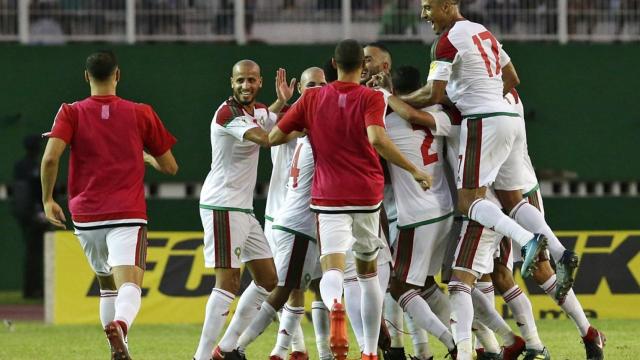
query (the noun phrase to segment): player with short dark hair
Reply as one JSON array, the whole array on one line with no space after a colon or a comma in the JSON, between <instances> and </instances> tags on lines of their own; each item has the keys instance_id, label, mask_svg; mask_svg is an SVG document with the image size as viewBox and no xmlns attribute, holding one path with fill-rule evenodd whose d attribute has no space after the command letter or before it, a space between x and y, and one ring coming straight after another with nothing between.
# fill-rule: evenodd
<instances>
[{"instance_id":1,"label":"player with short dark hair","mask_svg":"<svg viewBox=\"0 0 640 360\"><path fill-rule=\"evenodd\" d=\"M363 65L364 53L357 41L348 39L340 42L334 51L334 63L338 70L338 80L322 88L308 89L284 116L269 135L272 145L285 142L293 131L307 131L316 162L312 191L311 209L318 214L318 241L320 246L323 275L320 285L321 294L326 306L331 309L331 332L330 341L333 354L339 360L347 358L348 346L344 308L341 302L346 253L351 248L356 258L358 281L362 289L362 319L364 327L364 344L362 359L376 359L377 344L382 308L382 297L376 271L376 259L379 248L386 246L379 237L379 210L383 196L384 178L379 160L378 153L391 162L410 172L424 189L430 186L430 177L418 169L402 155L388 138L384 129L384 117L386 106L383 93L359 85Z\"/></svg>"},{"instance_id":2,"label":"player with short dark hair","mask_svg":"<svg viewBox=\"0 0 640 360\"><path fill-rule=\"evenodd\" d=\"M111 347L112 359L130 359L125 338L140 308L141 300L141 286L145 267L147 240L147 219L144 195L144 162L148 163L162 173L174 175L179 169L170 149L177 141L165 128L151 106L126 100L116 96L116 88L120 78L120 71L114 54L108 50L90 54L86 61L85 80L90 84L91 96L81 101L62 105L55 118L43 158L41 172L43 204L47 220L56 227L65 228L65 217L62 209L52 198L60 158L68 144L71 148L68 183L69 205L75 231L100 285L100 317Z\"/></svg>"}]
</instances>

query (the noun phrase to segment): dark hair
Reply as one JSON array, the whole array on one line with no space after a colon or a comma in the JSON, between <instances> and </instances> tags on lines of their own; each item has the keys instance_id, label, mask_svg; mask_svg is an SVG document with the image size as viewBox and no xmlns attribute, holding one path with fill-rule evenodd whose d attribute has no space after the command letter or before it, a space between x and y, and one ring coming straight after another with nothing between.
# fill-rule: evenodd
<instances>
[{"instance_id":1,"label":"dark hair","mask_svg":"<svg viewBox=\"0 0 640 360\"><path fill-rule=\"evenodd\" d=\"M324 72L326 81L329 83L337 80L338 76L337 74L337 70L334 66L333 68L332 60L331 58L326 61L322 67L322 68Z\"/></svg>"},{"instance_id":2,"label":"dark hair","mask_svg":"<svg viewBox=\"0 0 640 360\"><path fill-rule=\"evenodd\" d=\"M399 94L407 94L414 91L418 89L422 86L421 83L420 71L416 68L412 66L405 65L397 68L392 72L392 82L394 90Z\"/></svg>"},{"instance_id":3,"label":"dark hair","mask_svg":"<svg viewBox=\"0 0 640 360\"><path fill-rule=\"evenodd\" d=\"M98 81L102 81L106 80L111 76L118 66L117 58L113 52L109 50L104 50L93 53L87 57L86 62L86 69L91 76Z\"/></svg>"},{"instance_id":4,"label":"dark hair","mask_svg":"<svg viewBox=\"0 0 640 360\"><path fill-rule=\"evenodd\" d=\"M335 60L339 68L347 72L353 71L363 65L364 55L363 49L357 41L352 39L346 39L339 42L335 48L334 55Z\"/></svg>"},{"instance_id":5,"label":"dark hair","mask_svg":"<svg viewBox=\"0 0 640 360\"><path fill-rule=\"evenodd\" d=\"M385 53L390 57L391 57L391 54L388 48L381 42L373 42L366 45L364 46L367 47L373 47L377 48L381 50Z\"/></svg>"}]
</instances>

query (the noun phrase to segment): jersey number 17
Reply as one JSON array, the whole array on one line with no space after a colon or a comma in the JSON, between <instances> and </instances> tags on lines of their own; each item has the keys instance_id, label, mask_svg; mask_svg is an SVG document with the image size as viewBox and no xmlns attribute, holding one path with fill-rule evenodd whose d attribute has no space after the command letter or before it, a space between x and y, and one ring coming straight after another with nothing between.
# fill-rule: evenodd
<instances>
[{"instance_id":1,"label":"jersey number 17","mask_svg":"<svg viewBox=\"0 0 640 360\"><path fill-rule=\"evenodd\" d=\"M498 43L494 36L488 31L484 31L472 36L473 42L477 47L484 61L486 68L489 77L493 77L499 75L501 70L499 59L499 50ZM488 44L485 42L489 40L491 44L490 49L492 51L495 63L495 72L492 72L490 60L489 60L486 49Z\"/></svg>"}]
</instances>

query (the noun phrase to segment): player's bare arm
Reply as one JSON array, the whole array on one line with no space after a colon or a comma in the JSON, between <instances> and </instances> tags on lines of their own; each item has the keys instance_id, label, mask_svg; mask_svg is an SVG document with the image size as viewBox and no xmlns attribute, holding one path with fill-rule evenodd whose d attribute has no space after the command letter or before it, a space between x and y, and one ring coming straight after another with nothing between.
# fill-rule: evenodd
<instances>
[{"instance_id":1,"label":"player's bare arm","mask_svg":"<svg viewBox=\"0 0 640 360\"><path fill-rule=\"evenodd\" d=\"M390 96L388 99L388 105L402 118L413 124L427 127L432 130L436 130L436 122L434 117L430 113L421 111L414 108L400 99L399 97L395 96Z\"/></svg>"},{"instance_id":2,"label":"player's bare arm","mask_svg":"<svg viewBox=\"0 0 640 360\"><path fill-rule=\"evenodd\" d=\"M520 81L518 75L512 62L510 62L502 69L503 91L503 95L505 95L511 91L514 88L520 84Z\"/></svg>"},{"instance_id":3,"label":"player's bare arm","mask_svg":"<svg viewBox=\"0 0 640 360\"><path fill-rule=\"evenodd\" d=\"M268 140L271 146L275 146L283 144L288 142L298 137L304 136L306 134L303 132L294 131L290 133L285 133L276 125L268 135Z\"/></svg>"},{"instance_id":4,"label":"player's bare arm","mask_svg":"<svg viewBox=\"0 0 640 360\"><path fill-rule=\"evenodd\" d=\"M421 88L407 95L401 96L400 99L415 108L421 108L437 104L445 104L449 102L445 92L447 84L446 81L437 80L427 81L427 84Z\"/></svg>"},{"instance_id":5,"label":"player's bare arm","mask_svg":"<svg viewBox=\"0 0 640 360\"><path fill-rule=\"evenodd\" d=\"M404 156L392 141L388 137L384 128L377 125L369 125L367 128L367 135L370 143L378 153L381 156L386 160L398 166L411 173L415 180L419 182L420 186L425 190L430 189L432 182L432 177L420 170Z\"/></svg>"},{"instance_id":6,"label":"player's bare arm","mask_svg":"<svg viewBox=\"0 0 640 360\"><path fill-rule=\"evenodd\" d=\"M42 160L41 168L42 200L46 217L49 222L56 227L66 229L65 223L66 219L63 211L59 204L57 204L53 198L53 190L56 182L58 171L60 158L66 148L66 144L63 140L56 138L50 138L47 143Z\"/></svg>"},{"instance_id":7,"label":"player's bare arm","mask_svg":"<svg viewBox=\"0 0 640 360\"><path fill-rule=\"evenodd\" d=\"M245 132L242 139L253 142L263 147L268 148L275 145L270 143L269 139L269 135L266 131L259 127L255 127Z\"/></svg>"},{"instance_id":8,"label":"player's bare arm","mask_svg":"<svg viewBox=\"0 0 640 360\"><path fill-rule=\"evenodd\" d=\"M290 83L287 83L286 76L286 70L281 68L277 70L276 76L275 87L277 98L273 104L269 106L269 111L278 114L291 98L294 92L296 83L296 79L294 78L291 79Z\"/></svg>"},{"instance_id":9,"label":"player's bare arm","mask_svg":"<svg viewBox=\"0 0 640 360\"><path fill-rule=\"evenodd\" d=\"M162 155L155 157L143 151L143 158L145 163L150 165L156 170L164 174L169 175L175 175L178 170L178 165L170 149Z\"/></svg>"}]
</instances>

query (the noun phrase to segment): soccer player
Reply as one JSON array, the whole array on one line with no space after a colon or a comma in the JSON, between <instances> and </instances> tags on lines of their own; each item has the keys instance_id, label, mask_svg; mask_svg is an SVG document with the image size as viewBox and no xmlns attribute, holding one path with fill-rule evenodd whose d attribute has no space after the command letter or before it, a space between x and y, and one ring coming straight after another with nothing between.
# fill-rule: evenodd
<instances>
[{"instance_id":1,"label":"soccer player","mask_svg":"<svg viewBox=\"0 0 640 360\"><path fill-rule=\"evenodd\" d=\"M309 209L311 184L314 168L313 156L306 136L297 139L291 162L285 198L274 219L271 232L274 248L274 259L278 276L278 284L276 288L262 304L260 310L251 324L238 340L237 349L242 355L247 346L251 343L271 324L276 312L284 306L280 320L277 342L269 357L273 360L284 359L292 342L292 337L300 326L301 318L304 312L304 292L311 279L320 277L320 270L317 266L316 227L315 218ZM298 90L302 95L308 88L327 85L322 68L310 67L301 74ZM300 360L309 358L306 349L293 349L290 359Z\"/></svg>"},{"instance_id":2,"label":"soccer player","mask_svg":"<svg viewBox=\"0 0 640 360\"><path fill-rule=\"evenodd\" d=\"M286 83L286 74L283 69L278 70L276 78L276 91L279 98L268 108L255 100L263 83L259 65L251 60L242 60L233 65L230 83L234 94L219 106L211 122L212 163L200 196L200 213L204 231L204 250L205 266L215 269L216 284L206 305L204 324L199 344L194 356L196 360L222 358L235 349L237 339L252 320L258 308L276 285L277 279L271 252L262 229L253 214L253 193L256 181L259 150L260 146L269 147L268 132L277 119L277 115L292 95L294 87ZM240 263L245 263L254 279L241 296L235 313L225 335L214 350L213 346L225 322L231 303L239 289Z\"/></svg>"},{"instance_id":3,"label":"soccer player","mask_svg":"<svg viewBox=\"0 0 640 360\"><path fill-rule=\"evenodd\" d=\"M338 80L322 88L308 89L284 116L268 136L273 145L286 142L293 131L307 131L316 162L312 191L311 209L318 214L318 235L323 273L320 288L324 303L331 311L331 349L337 360L346 359L348 348L344 308L341 302L346 252L351 248L356 258L358 281L362 290L362 318L364 330L364 347L361 359L377 359L376 351L382 308L382 296L376 272L376 259L378 250L385 245L379 237L379 209L383 196L384 178L378 155L410 172L415 180L425 189L429 187L431 179L404 157L386 135L383 122L386 106L383 93L359 85L364 57L363 50L357 41L348 39L340 42L335 48L333 61L338 71Z\"/></svg>"},{"instance_id":4,"label":"soccer player","mask_svg":"<svg viewBox=\"0 0 640 360\"><path fill-rule=\"evenodd\" d=\"M126 100L116 96L116 88L121 76L116 57L112 51L102 51L91 54L86 61L85 80L89 83L91 96L71 104L62 104L55 118L41 165L42 198L46 217L53 226L64 228L66 219L62 209L51 197L58 172L59 160L68 144L71 148L68 182L69 206L75 232L100 285L100 318L111 347L112 359L130 359L126 338L141 305L141 286L145 269L147 220L143 181L145 161L162 173L174 175L179 169L170 149L177 141L165 128L151 106Z\"/></svg>"},{"instance_id":5,"label":"soccer player","mask_svg":"<svg viewBox=\"0 0 640 360\"><path fill-rule=\"evenodd\" d=\"M587 358L596 360L604 358L603 349L606 339L604 335L590 324L584 313L583 309L575 294L571 289L558 300L556 275L549 261L547 252L537 259L536 268L533 272L533 279L565 312L576 325L585 346ZM495 285L505 298L510 300L507 304L518 303L510 306L518 323L526 323L517 317L518 310L512 307L530 307L528 300L517 300L525 294L518 295L521 291L514 281L512 275L513 263L520 260L518 249L513 248L511 242L508 238L503 238L500 246L501 254L495 261L494 271L492 277ZM523 189L523 195L527 200L544 214L542 199L534 170L525 147L525 170L526 185ZM510 93L505 96L505 100L512 105L517 113L524 119L524 111L522 99L514 88Z\"/></svg>"},{"instance_id":6,"label":"soccer player","mask_svg":"<svg viewBox=\"0 0 640 360\"><path fill-rule=\"evenodd\" d=\"M395 253L394 275L391 285L391 294L419 327L428 331L444 343L450 353L455 353L455 345L451 334L448 329L432 311L427 303L420 295L419 289L426 285L427 277L432 284L433 278L440 270L453 222L454 208L452 197L445 173L444 138L433 135L429 128L412 125L395 113L389 113L385 119L385 124L390 138L403 154L418 167L433 177L433 182L430 190L422 191L408 173L394 165L390 166L391 181L396 197L399 233ZM397 72L402 76L394 76L394 92L399 95L408 94L420 87L418 69L401 67ZM422 110L439 111L439 105Z\"/></svg>"}]
</instances>

